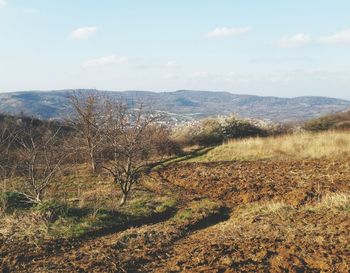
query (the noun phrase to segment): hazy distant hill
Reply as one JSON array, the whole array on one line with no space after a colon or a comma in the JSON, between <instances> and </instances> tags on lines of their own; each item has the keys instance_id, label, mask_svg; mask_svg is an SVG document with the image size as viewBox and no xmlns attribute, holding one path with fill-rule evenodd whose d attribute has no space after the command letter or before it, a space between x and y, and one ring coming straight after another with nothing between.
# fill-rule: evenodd
<instances>
[{"instance_id":1,"label":"hazy distant hill","mask_svg":"<svg viewBox=\"0 0 350 273\"><path fill-rule=\"evenodd\" d=\"M127 100L130 104L132 102L143 101L146 105L150 105L154 110L165 111L175 118L180 120L189 119L197 119L209 116L218 115L226 115L231 113L235 113L243 117L248 117L278 121L288 121L303 120L319 116L323 114L342 111L350 109L350 101L332 98L320 97L308 97L286 98L253 96L251 95L239 95L226 92L180 90L173 92L157 92L139 91L107 92L106 94ZM72 90L61 90L44 92L36 91L30 91L6 93L0 93L0 112L15 114L23 113L27 115L33 115L42 118L58 118L66 116L71 110L68 101L68 97Z\"/></svg>"}]
</instances>

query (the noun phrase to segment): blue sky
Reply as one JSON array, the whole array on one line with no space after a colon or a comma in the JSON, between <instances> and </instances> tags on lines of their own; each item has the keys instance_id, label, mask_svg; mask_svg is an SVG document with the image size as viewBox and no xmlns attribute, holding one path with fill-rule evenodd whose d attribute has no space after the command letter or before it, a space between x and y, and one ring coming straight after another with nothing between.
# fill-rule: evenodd
<instances>
[{"instance_id":1,"label":"blue sky","mask_svg":"<svg viewBox=\"0 0 350 273\"><path fill-rule=\"evenodd\" d=\"M45 90L71 88L95 88L105 90L141 90L170 91L179 89L222 90L239 93L288 97L307 95L319 95L350 99L350 0L344 0L216 0L79 0L0 0L0 91L33 90Z\"/></svg>"}]
</instances>

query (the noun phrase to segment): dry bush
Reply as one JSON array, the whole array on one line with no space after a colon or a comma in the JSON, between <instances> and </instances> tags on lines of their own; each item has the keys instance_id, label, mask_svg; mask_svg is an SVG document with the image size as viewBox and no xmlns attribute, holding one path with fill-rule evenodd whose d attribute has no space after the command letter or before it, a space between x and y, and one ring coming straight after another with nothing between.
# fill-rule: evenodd
<instances>
[{"instance_id":1,"label":"dry bush","mask_svg":"<svg viewBox=\"0 0 350 273\"><path fill-rule=\"evenodd\" d=\"M17 148L16 153L18 162L16 164L16 171L21 177L23 183L18 191L25 195L32 203L40 203L45 196L47 189L51 186L54 181L54 179L60 168L66 155L66 154L58 142L60 129L54 130L45 126L46 127L35 127L31 122L28 126L24 126L16 139Z\"/></svg>"},{"instance_id":2,"label":"dry bush","mask_svg":"<svg viewBox=\"0 0 350 273\"><path fill-rule=\"evenodd\" d=\"M335 129L342 130L350 130L350 120L348 121L342 121L338 123L335 125Z\"/></svg>"},{"instance_id":3,"label":"dry bush","mask_svg":"<svg viewBox=\"0 0 350 273\"><path fill-rule=\"evenodd\" d=\"M256 124L252 121L240 119L232 115L231 116L220 118L208 118L203 120L198 123L183 126L175 129L173 135L173 139L184 146L197 145L205 146L212 145L216 145L221 143L225 140L258 136L268 136L270 128L264 128L264 126Z\"/></svg>"},{"instance_id":4,"label":"dry bush","mask_svg":"<svg viewBox=\"0 0 350 273\"><path fill-rule=\"evenodd\" d=\"M42 121L34 118L24 117L5 116L5 117L0 116L0 188L1 192L16 191L27 195L28 199L34 202L40 202L48 187L52 185L53 179L59 170L60 165L67 154L65 150L64 140L68 134L69 128L60 122L52 121Z\"/></svg>"},{"instance_id":5,"label":"dry bush","mask_svg":"<svg viewBox=\"0 0 350 273\"><path fill-rule=\"evenodd\" d=\"M199 124L193 124L191 125L186 125L180 126L174 129L171 135L171 138L177 143L183 147L191 145L194 145L194 139L199 129Z\"/></svg>"},{"instance_id":6,"label":"dry bush","mask_svg":"<svg viewBox=\"0 0 350 273\"><path fill-rule=\"evenodd\" d=\"M9 179L13 176L15 169L17 159L14 152L15 146L15 142L19 129L15 119L12 117L0 115L0 199L2 192L7 192L8 188ZM2 207L5 206L3 202Z\"/></svg>"},{"instance_id":7,"label":"dry bush","mask_svg":"<svg viewBox=\"0 0 350 273\"><path fill-rule=\"evenodd\" d=\"M254 137L258 136L262 137L268 135L268 131L260 126L256 125L249 121L239 119L234 116L230 116L226 118L225 117L223 124L223 133L224 139L232 139L239 138Z\"/></svg>"},{"instance_id":8,"label":"dry bush","mask_svg":"<svg viewBox=\"0 0 350 273\"><path fill-rule=\"evenodd\" d=\"M148 129L150 129L150 134L156 148L156 149L158 156L165 156L178 155L182 153L182 148L180 144L171 138L171 132L169 128L165 126L157 125L155 125Z\"/></svg>"},{"instance_id":9,"label":"dry bush","mask_svg":"<svg viewBox=\"0 0 350 273\"><path fill-rule=\"evenodd\" d=\"M204 146L209 145L217 144L222 142L224 138L223 135L223 130L219 120L217 119L210 118L203 120L200 124L199 129L194 137L193 142L193 144L204 145Z\"/></svg>"},{"instance_id":10,"label":"dry bush","mask_svg":"<svg viewBox=\"0 0 350 273\"><path fill-rule=\"evenodd\" d=\"M336 129L346 130L350 129L350 111L347 112L332 114L324 116L308 121L303 124L303 128L308 131L322 131Z\"/></svg>"}]
</instances>

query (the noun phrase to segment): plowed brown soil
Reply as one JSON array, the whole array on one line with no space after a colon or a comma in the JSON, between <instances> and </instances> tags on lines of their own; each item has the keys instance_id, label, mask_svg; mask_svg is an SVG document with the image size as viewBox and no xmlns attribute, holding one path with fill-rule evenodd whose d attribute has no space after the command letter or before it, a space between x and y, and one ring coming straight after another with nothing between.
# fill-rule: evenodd
<instances>
[{"instance_id":1,"label":"plowed brown soil","mask_svg":"<svg viewBox=\"0 0 350 273\"><path fill-rule=\"evenodd\" d=\"M350 162L345 161L341 162L322 160L306 160L302 161L258 161L236 162L186 163L171 166L159 174L161 178L176 185L183 187L186 191L209 197L213 199L225 201L228 205L233 206L244 203L266 200L282 200L287 203L293 205L301 205L316 200L325 192L344 191L349 190L350 176Z\"/></svg>"},{"instance_id":2,"label":"plowed brown soil","mask_svg":"<svg viewBox=\"0 0 350 273\"><path fill-rule=\"evenodd\" d=\"M315 205L329 192L350 192L350 163L346 161L314 160L303 161L265 161L243 162L193 163L179 163L151 174L154 178L181 196L181 207L185 208L188 202L205 198L219 202L227 210L220 210L211 215L204 215L181 223L169 218L157 223L129 229L87 240L65 241L54 244L46 244L36 247L27 246L23 243L13 242L9 245L0 245L0 267L5 272L204 272L350 272L350 209L335 209L319 208ZM264 207L265 202L272 205ZM223 213L227 217L220 217Z\"/></svg>"}]
</instances>

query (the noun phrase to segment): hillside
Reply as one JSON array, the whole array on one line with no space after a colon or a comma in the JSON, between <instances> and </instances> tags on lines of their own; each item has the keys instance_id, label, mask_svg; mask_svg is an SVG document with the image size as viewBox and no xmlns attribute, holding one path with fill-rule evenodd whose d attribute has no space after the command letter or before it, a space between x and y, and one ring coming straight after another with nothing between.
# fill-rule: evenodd
<instances>
[{"instance_id":1,"label":"hillside","mask_svg":"<svg viewBox=\"0 0 350 273\"><path fill-rule=\"evenodd\" d=\"M207 153L199 157L194 158L190 161L197 162L225 161L250 160L287 160L293 158L301 160L309 158L314 159L324 159L326 158L336 160L337 158L350 157L350 140L348 131L328 131L316 134L312 132L306 132L295 134L264 138L233 139L214 148Z\"/></svg>"},{"instance_id":2,"label":"hillside","mask_svg":"<svg viewBox=\"0 0 350 273\"><path fill-rule=\"evenodd\" d=\"M112 96L125 99L131 104L132 102L141 101L147 105L151 105L154 110L164 111L168 113L177 121L198 119L210 116L221 115L226 115L232 113L238 114L239 116L277 121L293 121L304 120L320 116L327 113L338 112L344 111L350 108L350 101L340 99L321 97L301 97L291 98L265 97L249 95L239 95L227 92L194 91L188 90L181 90L173 92L155 92L141 91L107 92L108 96ZM0 111L5 113L16 114L23 113L27 115L34 115L40 118L52 118L56 119L64 116L70 112L68 97L72 90L63 90L59 91L49 91L45 92L35 91L30 91L6 93L0 94Z\"/></svg>"},{"instance_id":3,"label":"hillside","mask_svg":"<svg viewBox=\"0 0 350 273\"><path fill-rule=\"evenodd\" d=\"M119 193L110 188L112 183L107 173L91 174L85 164L69 164L59 178L60 183L49 192L49 198L56 197L58 203L48 203L30 208L25 207L13 213L0 213L0 272L276 272L349 272L350 190L349 148L350 136L342 132L324 132L260 139L242 139L207 151L207 155L184 162L185 158L155 167L134 189L131 200L122 208L115 205ZM320 156L313 153L317 146L322 147ZM235 147L242 153L236 156ZM263 145L267 149L257 152ZM296 148L307 151L301 154ZM259 141L265 142L259 147ZM218 157L219 153L226 158Z\"/></svg>"}]
</instances>

